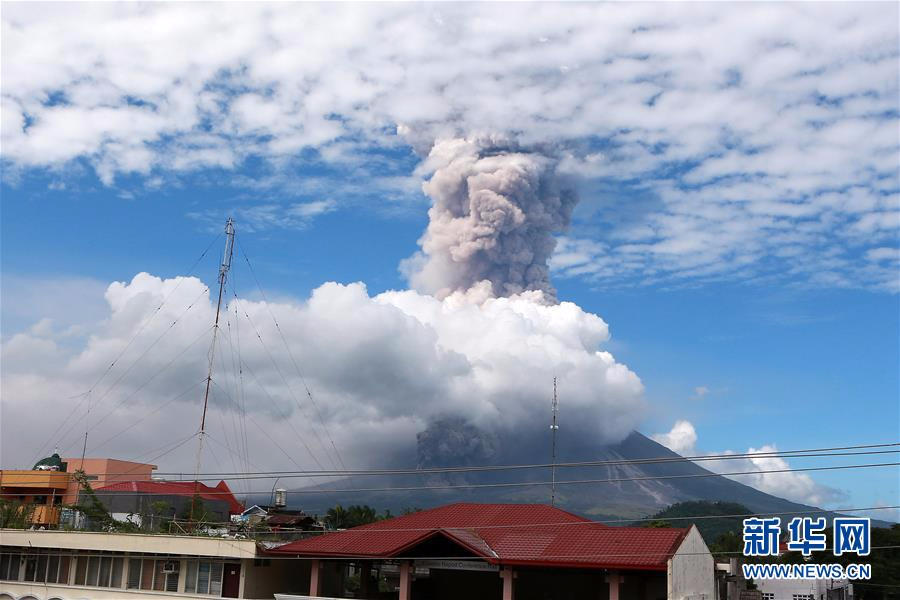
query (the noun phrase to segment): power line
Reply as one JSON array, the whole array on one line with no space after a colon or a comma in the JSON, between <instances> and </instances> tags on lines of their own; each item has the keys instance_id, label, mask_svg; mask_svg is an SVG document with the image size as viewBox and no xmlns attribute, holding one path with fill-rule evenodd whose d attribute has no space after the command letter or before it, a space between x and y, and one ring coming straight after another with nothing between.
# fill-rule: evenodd
<instances>
[{"instance_id":1,"label":"power line","mask_svg":"<svg viewBox=\"0 0 900 600\"><path fill-rule=\"evenodd\" d=\"M206 293L208 288L204 288L200 295L192 301L158 337L145 349L143 353L132 362L128 367L96 401L95 403L89 405L88 411L80 417L74 420L66 430L60 437L64 437L80 422L88 416L92 407L98 406L135 366L140 360L144 358L157 343L163 339ZM174 358L137 389L132 395L141 389L168 367L175 362ZM109 412L91 427L86 427L86 432L91 430L108 417L111 412ZM123 402L119 402L113 410L119 406ZM66 447L71 446L71 442L65 446ZM89 398L91 392L87 392ZM188 349L186 347L182 354Z\"/></svg>"},{"instance_id":2,"label":"power line","mask_svg":"<svg viewBox=\"0 0 900 600\"><path fill-rule=\"evenodd\" d=\"M262 338L260 333L245 307L242 311L269 359L276 372L279 376L289 393L291 397L297 405L307 422L311 422L306 410L295 394L293 389L288 382L272 353ZM304 440L303 442L319 469L325 470L323 465L311 450ZM317 441L320 448L324 449L325 445L315 428L311 427L310 429ZM239 301L235 293L235 303ZM327 449L326 456L328 456ZM334 464L333 458L332 463Z\"/></svg>"},{"instance_id":3,"label":"power line","mask_svg":"<svg viewBox=\"0 0 900 600\"><path fill-rule=\"evenodd\" d=\"M900 462L847 465L744 471L721 473L708 472L704 473L673 475L664 475L599 479L585 479L557 481L557 485L569 485L615 483L656 480L688 479L717 477L721 476L725 477L780 473L828 471L877 468L900 466ZM531 482L471 483L435 485L429 486L402 486L358 488L316 489L302 488L291 490L292 493L307 494L325 494L369 492L426 491L453 489L474 489L549 486L550 481L535 481ZM248 493L264 493L268 490L260 490ZM173 481L199 481L193 479ZM228 480L243 479L240 477L235 477ZM257 480L263 477L252 477Z\"/></svg>"},{"instance_id":4,"label":"power line","mask_svg":"<svg viewBox=\"0 0 900 600\"><path fill-rule=\"evenodd\" d=\"M636 523L652 522L662 520L667 521L690 521L720 519L732 519L758 517L791 516L817 514L840 514L900 509L900 505L868 507L800 510L794 511L737 513L718 515L698 515L660 518L655 516L625 519L591 519L512 524L492 525L480 525L468 524L451 527L445 529L526 529L532 527L549 527L591 525L616 525L620 526ZM435 527L422 527L386 528L378 527L379 532L430 531ZM324 512L333 507L327 507L323 509L303 509L304 514ZM232 521L205 521L209 525L231 525ZM116 497L142 495L158 495L149 493L137 494L130 494L115 492ZM409 515L399 515L391 518L400 518ZM424 512L431 509L423 509Z\"/></svg>"},{"instance_id":5,"label":"power line","mask_svg":"<svg viewBox=\"0 0 900 600\"><path fill-rule=\"evenodd\" d=\"M135 396L160 375L179 360L185 354L199 341L205 337L211 330L211 327L202 331L184 348L170 360L147 379L128 395L124 397L118 402L100 419L93 424L89 430L92 431L113 414L120 407Z\"/></svg>"},{"instance_id":6,"label":"power line","mask_svg":"<svg viewBox=\"0 0 900 600\"><path fill-rule=\"evenodd\" d=\"M754 458L813 458L870 455L891 454L900 453L900 449L855 451L843 452L847 449L896 448L900 443L888 443L826 448L804 449L798 450L710 455L691 457L672 457L668 456L652 458L588 461L556 463L557 468L577 468L661 464L681 464L689 462L718 461ZM467 466L452 467L389 469L363 469L346 472L327 470L214 472L200 473L211 478L223 478L242 477L247 478L302 477L340 477L352 474L357 476L372 475L425 475L447 473L504 471L535 469L545 469L551 467L552 463ZM186 472L160 471L155 475L184 477ZM249 365L245 365L255 382L265 391L265 389L256 378ZM229 394L214 381L213 383L235 404ZM40 472L34 472L34 476L40 476ZM270 397L273 403L278 408L274 400ZM286 419L284 413L279 414Z\"/></svg>"},{"instance_id":7,"label":"power line","mask_svg":"<svg viewBox=\"0 0 900 600\"><path fill-rule=\"evenodd\" d=\"M856 452L831 452L827 449L796 450L779 452L710 455L699 457L663 457L640 459L625 459L555 463L556 468L575 468L677 463L744 459L749 458L791 458L849 456L898 453L900 450L892 450ZM250 475L280 476L287 477L294 475L299 476L331 477L351 474L356 476L373 475L414 475L471 472L482 472L535 469L544 469L552 467L554 463L538 463L536 464L465 466L451 467L388 469L364 469L349 471L269 471L254 473L208 473L207 475L219 477ZM855 449L897 447L900 443L852 446L837 449L851 448ZM161 472L157 475L184 476L181 472Z\"/></svg>"},{"instance_id":8,"label":"power line","mask_svg":"<svg viewBox=\"0 0 900 600\"><path fill-rule=\"evenodd\" d=\"M239 248L248 266L250 272L260 292L267 310L271 316L277 330L290 359L304 387L306 394L313 406L316 412L323 430L327 437L342 469L346 471L347 469L341 456L327 427L321 411L311 392L306 380L302 373L283 332L272 310L269 302L249 259L249 258L239 241Z\"/></svg>"},{"instance_id":9,"label":"power line","mask_svg":"<svg viewBox=\"0 0 900 600\"><path fill-rule=\"evenodd\" d=\"M306 450L310 457L320 469L324 469L313 451L305 439L299 432L294 425L288 414L284 412L278 404L247 363L243 363L243 368L245 368L253 381L263 392L281 418L283 422L286 422L302 445ZM288 453L279 446L291 462L299 469L301 468L298 462ZM271 434L267 437L275 443ZM248 416L252 422L256 423L249 414ZM214 381L214 385L218 384ZM227 396L227 392L223 391Z\"/></svg>"},{"instance_id":10,"label":"power line","mask_svg":"<svg viewBox=\"0 0 900 600\"><path fill-rule=\"evenodd\" d=\"M395 556L383 558L370 555L336 556L305 556L287 553L283 557L272 553L273 548L256 557L272 560L316 560L322 558L340 560L373 560L396 561L411 560L415 561L436 560L470 561L474 562L495 560L499 565L504 563L504 559L489 559L477 556ZM23 547L19 552L0 552L0 556L38 555L68 557L109 557L116 553L91 551L87 552L75 550L55 552L56 548ZM587 553L575 555L540 555L539 559L592 558L634 558L664 556L670 556L673 552L642 552L638 553ZM714 552L680 552L678 556L743 555L742 551L718 551ZM167 554L158 554L121 552L133 559L157 559ZM233 544L243 542L255 542L251 539L232 539L216 538L221 543ZM880 550L899 549L900 545L871 546L871 550ZM210 560L210 557L197 555L195 558L186 560ZM880 585L854 581L852 585ZM229 557L216 557L211 560L228 561ZM175 537L188 537L194 539L201 536L171 536ZM322 532L328 534L338 532ZM45 550L55 550L50 552Z\"/></svg>"},{"instance_id":11,"label":"power line","mask_svg":"<svg viewBox=\"0 0 900 600\"><path fill-rule=\"evenodd\" d=\"M184 391L176 396L174 396L165 402L156 406L153 410L133 422L127 427L119 431L99 444L93 447L95 451L108 443L124 434L141 423L147 418L159 412L171 404L183 398L196 389L201 383L205 382L205 378L193 383Z\"/></svg>"},{"instance_id":12,"label":"power line","mask_svg":"<svg viewBox=\"0 0 900 600\"><path fill-rule=\"evenodd\" d=\"M124 355L138 337L161 310L171 296L178 290L181 285L193 272L222 234L218 234L203 251L190 268L187 276L180 278L173 289L165 296L160 304L154 311L143 323L96 381L82 394L83 398L72 410L49 437L47 441L39 447L38 454L42 454L44 450L66 424L70 422L71 418L84 402L85 399L89 399L92 391L107 375Z\"/></svg>"},{"instance_id":13,"label":"power line","mask_svg":"<svg viewBox=\"0 0 900 600\"><path fill-rule=\"evenodd\" d=\"M767 470L744 471L725 473L713 473L655 476L647 476L624 478L594 479L557 481L556 485L593 484L656 480L688 479L724 476L736 476L794 472L804 472L878 468L896 466L900 466L900 461L890 463L881 463L822 467L792 468ZM333 490L317 489L295 489L291 493L322 493L365 492L426 491L450 489L470 489L548 486L551 482L543 481L541 482L515 482L472 484L449 484L434 486L412 486L400 487L340 489Z\"/></svg>"}]
</instances>

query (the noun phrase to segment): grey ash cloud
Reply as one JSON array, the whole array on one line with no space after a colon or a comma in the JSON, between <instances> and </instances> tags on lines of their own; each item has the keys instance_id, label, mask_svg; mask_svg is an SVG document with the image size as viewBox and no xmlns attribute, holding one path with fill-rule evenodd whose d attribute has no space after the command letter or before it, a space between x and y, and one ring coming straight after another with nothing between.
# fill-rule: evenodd
<instances>
[{"instance_id":1,"label":"grey ash cloud","mask_svg":"<svg viewBox=\"0 0 900 600\"><path fill-rule=\"evenodd\" d=\"M541 291L546 301L554 302L557 294L550 281L548 263L556 245L555 234L566 230L578 199L576 193L556 173L557 160L552 154L520 147L504 138L438 140L432 148L425 165L434 169L433 176L422 188L433 201L426 232L419 241L422 251L405 265L413 287L441 298L458 291L463 292L484 281L489 282L493 296L503 297L527 291Z\"/></svg>"}]
</instances>

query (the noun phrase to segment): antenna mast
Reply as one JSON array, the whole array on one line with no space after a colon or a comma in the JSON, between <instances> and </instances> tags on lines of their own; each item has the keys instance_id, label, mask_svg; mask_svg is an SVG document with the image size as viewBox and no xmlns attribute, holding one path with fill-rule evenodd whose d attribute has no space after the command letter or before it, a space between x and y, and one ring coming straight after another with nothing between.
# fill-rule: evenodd
<instances>
[{"instance_id":1,"label":"antenna mast","mask_svg":"<svg viewBox=\"0 0 900 600\"><path fill-rule=\"evenodd\" d=\"M190 522L193 522L199 486L199 477L203 444L205 433L205 423L207 412L209 395L211 384L219 322L224 289L228 273L231 267L233 252L235 231L232 218L228 217L225 227L226 242L218 278L219 285L217 305L211 344L208 354L208 375L206 381L202 413L199 432L199 443L197 457L197 463L195 475L195 488L191 503Z\"/></svg>"},{"instance_id":2,"label":"antenna mast","mask_svg":"<svg viewBox=\"0 0 900 600\"><path fill-rule=\"evenodd\" d=\"M558 426L557 421L558 409L557 378L553 377L552 415L551 433L552 439L552 451L551 474L551 498L550 500L551 506L555 506L556 486L556 441Z\"/></svg>"}]
</instances>

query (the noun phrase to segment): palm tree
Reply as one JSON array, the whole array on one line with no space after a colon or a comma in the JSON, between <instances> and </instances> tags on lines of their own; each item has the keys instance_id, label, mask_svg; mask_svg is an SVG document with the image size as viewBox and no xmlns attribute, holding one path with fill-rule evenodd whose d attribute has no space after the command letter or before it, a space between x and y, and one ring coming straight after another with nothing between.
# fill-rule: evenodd
<instances>
[{"instance_id":1,"label":"palm tree","mask_svg":"<svg viewBox=\"0 0 900 600\"><path fill-rule=\"evenodd\" d=\"M325 519L326 525L331 529L341 529L346 528L347 514L344 508L338 503L335 507L328 509Z\"/></svg>"}]
</instances>

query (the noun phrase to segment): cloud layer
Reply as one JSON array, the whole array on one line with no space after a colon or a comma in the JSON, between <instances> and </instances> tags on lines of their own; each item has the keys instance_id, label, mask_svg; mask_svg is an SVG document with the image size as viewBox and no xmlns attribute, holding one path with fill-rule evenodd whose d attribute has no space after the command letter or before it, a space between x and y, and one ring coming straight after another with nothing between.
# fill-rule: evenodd
<instances>
[{"instance_id":1,"label":"cloud layer","mask_svg":"<svg viewBox=\"0 0 900 600\"><path fill-rule=\"evenodd\" d=\"M601 348L610 336L605 322L568 302L550 306L537 302L539 291L497 299L456 293L440 300L408 290L369 296L364 285L325 283L307 301L270 303L231 299L220 330L210 417L211 452L221 463L206 462L207 472L232 465L244 471L258 463L264 468L363 466L415 463L417 436L436 421L460 422L460 428L483 431L501 439L538 425L543 432L555 374L565 388L565 403L572 433L602 442L617 440L629 432L641 418L643 388L638 377ZM214 309L205 286L195 278L161 279L140 273L129 283L113 283L107 290L108 316L81 345L62 344L51 327L41 326L13 336L3 344L3 462L27 466L38 449L34 441L45 443L45 451L59 442L63 453L80 452L84 428L90 428L88 454L150 459L159 444L176 442L197 431ZM194 443L157 460L168 469L192 469ZM125 347L127 351L97 386L97 380ZM306 397L305 385L312 391L315 405ZM52 430L59 422L66 425L54 435ZM93 389L86 403L82 391Z\"/></svg>"},{"instance_id":2,"label":"cloud layer","mask_svg":"<svg viewBox=\"0 0 900 600\"><path fill-rule=\"evenodd\" d=\"M409 144L424 156L437 138L494 134L508 135L527 147L552 146L563 158L560 169L580 178L587 204L576 216L577 229L563 242L554 265L559 275L588 278L606 285L729 279L767 282L778 277L820 286L898 289L898 8L896 4L633 4L425 5L206 4L62 5L51 11L25 4L7 6L3 13L2 142L5 171L64 167L74 161L86 161L109 185L125 173L154 177L211 168L238 169L248 157L262 157L282 167L306 153L358 175L379 189L409 192L409 182L382 168L382 155Z\"/></svg>"},{"instance_id":3,"label":"cloud layer","mask_svg":"<svg viewBox=\"0 0 900 600\"><path fill-rule=\"evenodd\" d=\"M698 464L712 471L721 473L736 472L746 472L750 474L729 477L763 492L804 504L819 506L831 505L846 499L846 494L840 490L817 483L808 474L799 472L764 472L790 469L791 465L784 458L767 456L752 457L719 461L707 461ZM704 455L695 448L698 437L692 422L678 419L669 432L651 435L653 439L671 450L684 456L695 456ZM766 444L758 448L750 448L739 454L770 454L778 451L776 444ZM718 455L725 454L738 454L738 452L728 450L723 452L705 453ZM875 518L884 518L883 514Z\"/></svg>"}]
</instances>

